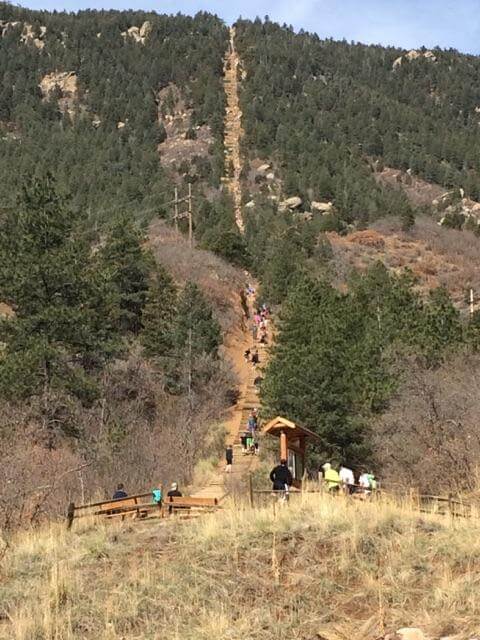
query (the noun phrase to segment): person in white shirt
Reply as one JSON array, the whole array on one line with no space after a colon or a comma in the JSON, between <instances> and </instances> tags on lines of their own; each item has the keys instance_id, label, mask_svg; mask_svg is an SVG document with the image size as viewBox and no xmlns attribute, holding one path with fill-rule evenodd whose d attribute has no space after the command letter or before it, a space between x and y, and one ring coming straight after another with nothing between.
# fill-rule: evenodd
<instances>
[{"instance_id":1,"label":"person in white shirt","mask_svg":"<svg viewBox=\"0 0 480 640\"><path fill-rule=\"evenodd\" d=\"M346 494L350 494L354 492L354 488L355 482L353 471L349 468L343 465L340 468L339 473L340 479L342 483L342 488Z\"/></svg>"}]
</instances>

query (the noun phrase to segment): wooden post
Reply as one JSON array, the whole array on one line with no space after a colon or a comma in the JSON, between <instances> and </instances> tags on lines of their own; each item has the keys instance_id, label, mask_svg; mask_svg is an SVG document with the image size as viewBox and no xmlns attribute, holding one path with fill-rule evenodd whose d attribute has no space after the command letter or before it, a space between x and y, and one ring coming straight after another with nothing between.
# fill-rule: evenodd
<instances>
[{"instance_id":1,"label":"wooden post","mask_svg":"<svg viewBox=\"0 0 480 640\"><path fill-rule=\"evenodd\" d=\"M189 230L189 246L192 247L193 237L193 233L192 210L192 193L191 184L189 181L188 186L188 208Z\"/></svg>"},{"instance_id":2,"label":"wooden post","mask_svg":"<svg viewBox=\"0 0 480 640\"><path fill-rule=\"evenodd\" d=\"M178 189L179 188L175 187L174 194L174 219L175 229L178 233Z\"/></svg>"},{"instance_id":3,"label":"wooden post","mask_svg":"<svg viewBox=\"0 0 480 640\"><path fill-rule=\"evenodd\" d=\"M255 507L254 506L253 482L252 474L251 471L248 476L249 496L249 503L251 508Z\"/></svg>"},{"instance_id":4,"label":"wooden post","mask_svg":"<svg viewBox=\"0 0 480 640\"><path fill-rule=\"evenodd\" d=\"M280 435L280 459L283 460L288 460L287 439L287 437L285 431L282 431Z\"/></svg>"},{"instance_id":5,"label":"wooden post","mask_svg":"<svg viewBox=\"0 0 480 640\"><path fill-rule=\"evenodd\" d=\"M75 505L72 501L68 506L67 511L67 529L71 529L73 523L75 511Z\"/></svg>"}]
</instances>

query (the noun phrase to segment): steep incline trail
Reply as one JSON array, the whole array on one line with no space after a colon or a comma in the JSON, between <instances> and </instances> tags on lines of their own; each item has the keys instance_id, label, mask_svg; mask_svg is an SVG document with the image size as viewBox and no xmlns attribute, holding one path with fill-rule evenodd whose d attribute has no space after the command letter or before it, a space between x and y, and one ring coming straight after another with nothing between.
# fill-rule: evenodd
<instances>
[{"instance_id":1,"label":"steep incline trail","mask_svg":"<svg viewBox=\"0 0 480 640\"><path fill-rule=\"evenodd\" d=\"M227 102L224 122L225 126L224 142L226 175L224 181L233 199L236 223L240 231L244 233L244 224L241 207L241 189L240 178L242 167L240 147L240 142L243 132L241 121L242 114L240 108L238 90L238 78L239 58L235 48L235 27L231 27L229 47L224 63L224 86Z\"/></svg>"}]
</instances>

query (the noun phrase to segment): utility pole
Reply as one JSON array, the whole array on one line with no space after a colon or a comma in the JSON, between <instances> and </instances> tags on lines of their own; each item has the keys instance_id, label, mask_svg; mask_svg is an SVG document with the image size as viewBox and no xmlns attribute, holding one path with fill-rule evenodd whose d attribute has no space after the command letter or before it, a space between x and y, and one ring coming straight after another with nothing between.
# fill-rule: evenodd
<instances>
[{"instance_id":1,"label":"utility pole","mask_svg":"<svg viewBox=\"0 0 480 640\"><path fill-rule=\"evenodd\" d=\"M178 189L179 188L175 187L174 194L174 213L175 229L178 233Z\"/></svg>"},{"instance_id":2,"label":"utility pole","mask_svg":"<svg viewBox=\"0 0 480 640\"><path fill-rule=\"evenodd\" d=\"M189 243L190 249L192 246L193 238L193 234L192 211L192 191L191 184L189 181L188 186L188 208L189 230Z\"/></svg>"}]
</instances>

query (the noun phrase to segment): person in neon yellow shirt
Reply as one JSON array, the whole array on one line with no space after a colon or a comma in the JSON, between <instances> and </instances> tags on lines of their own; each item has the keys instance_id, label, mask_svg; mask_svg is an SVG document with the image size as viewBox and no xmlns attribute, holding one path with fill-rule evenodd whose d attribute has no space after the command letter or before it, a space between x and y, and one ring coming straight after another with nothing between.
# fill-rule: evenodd
<instances>
[{"instance_id":1,"label":"person in neon yellow shirt","mask_svg":"<svg viewBox=\"0 0 480 640\"><path fill-rule=\"evenodd\" d=\"M324 481L329 492L334 493L339 491L341 483L340 477L338 471L334 469L330 463L325 463L322 467L324 474Z\"/></svg>"}]
</instances>

